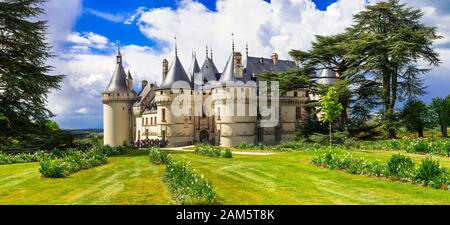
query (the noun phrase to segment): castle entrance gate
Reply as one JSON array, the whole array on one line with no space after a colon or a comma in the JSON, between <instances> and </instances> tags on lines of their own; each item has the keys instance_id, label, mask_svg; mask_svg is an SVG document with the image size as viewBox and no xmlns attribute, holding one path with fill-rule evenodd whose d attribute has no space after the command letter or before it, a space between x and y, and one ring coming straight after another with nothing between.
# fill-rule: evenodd
<instances>
[{"instance_id":1,"label":"castle entrance gate","mask_svg":"<svg viewBox=\"0 0 450 225\"><path fill-rule=\"evenodd\" d=\"M202 130L200 133L200 142L203 143L209 143L209 132L206 130Z\"/></svg>"}]
</instances>

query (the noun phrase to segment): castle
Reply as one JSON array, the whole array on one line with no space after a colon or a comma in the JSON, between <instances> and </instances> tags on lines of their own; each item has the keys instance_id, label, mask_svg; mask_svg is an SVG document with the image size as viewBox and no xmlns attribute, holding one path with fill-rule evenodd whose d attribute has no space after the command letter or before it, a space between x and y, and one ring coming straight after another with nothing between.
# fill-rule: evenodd
<instances>
[{"instance_id":1,"label":"castle","mask_svg":"<svg viewBox=\"0 0 450 225\"><path fill-rule=\"evenodd\" d=\"M304 122L307 116L304 105L307 101L318 98L310 93L308 87L298 85L281 96L277 96L270 92L268 95L260 89L258 75L266 71L279 72L300 67L296 62L287 60L280 60L275 52L270 58L254 57L248 55L248 46L244 58L240 52L234 52L234 42L233 47L223 72L219 72L214 63L212 49L209 55L207 46L205 60L200 68L195 54L192 55L192 60L189 68L186 72L179 59L176 45L174 58L169 68L169 63L165 58L162 63L163 70L162 82L159 86L143 81L139 92L133 91L133 79L130 72L126 73L122 64L122 56L118 50L115 70L108 86L102 95L104 118L104 145L115 146L146 139L154 139L167 140L170 146L184 146L200 142L230 147L243 143L252 144L261 143L270 145L285 141L294 140L296 127ZM314 75L310 78L316 82L324 84L332 84L337 78L332 70L323 70L319 76ZM259 106L268 101L267 108L271 110L272 115L262 115ZM275 123L270 124L269 117L274 118Z\"/></svg>"}]
</instances>

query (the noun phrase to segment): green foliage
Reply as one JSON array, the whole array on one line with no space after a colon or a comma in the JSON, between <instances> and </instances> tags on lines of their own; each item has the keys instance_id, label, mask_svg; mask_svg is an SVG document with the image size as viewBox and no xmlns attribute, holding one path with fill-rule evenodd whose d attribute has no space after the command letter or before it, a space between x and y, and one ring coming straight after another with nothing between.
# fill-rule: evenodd
<instances>
[{"instance_id":1,"label":"green foliage","mask_svg":"<svg viewBox=\"0 0 450 225\"><path fill-rule=\"evenodd\" d=\"M211 205L220 204L220 202L217 198L213 185L202 176L198 175L190 166L190 163L169 160L166 165L166 171L164 176L164 180L168 185L169 188L174 195L176 200L180 203L184 205Z\"/></svg>"},{"instance_id":2,"label":"green foliage","mask_svg":"<svg viewBox=\"0 0 450 225\"><path fill-rule=\"evenodd\" d=\"M279 81L279 86L280 96L282 96L288 91L297 88L308 86L311 84L310 78L308 77L313 71L309 69L292 69L285 71L276 73L272 72L264 72L257 77L262 81ZM268 89L271 87L268 85Z\"/></svg>"},{"instance_id":3,"label":"green foliage","mask_svg":"<svg viewBox=\"0 0 450 225\"><path fill-rule=\"evenodd\" d=\"M385 2L380 2L376 4L367 6L365 10L358 13L354 16L355 24L346 31L353 35L353 39L347 42L347 46L349 50L346 56L352 59L361 59L364 61L360 67L356 68L355 73L369 74L374 76L374 80L380 84L381 90L381 100L383 104L383 117L385 126L390 138L395 137L395 121L394 110L397 102L404 98L412 98L424 94L424 88L420 76L430 70L428 69L420 69L417 63L422 60L432 65L437 66L440 62L438 53L433 48L433 42L441 37L437 33L437 27L429 27L422 23L423 12L419 9L413 9L399 3L399 0L390 0Z\"/></svg>"},{"instance_id":4,"label":"green foliage","mask_svg":"<svg viewBox=\"0 0 450 225\"><path fill-rule=\"evenodd\" d=\"M26 134L40 134L35 130L38 124L44 122L53 115L47 108L47 94L54 89L59 89L62 76L55 76L47 74L51 71L51 67L45 64L54 56L50 53L50 47L47 42L47 26L46 21L39 20L44 12L43 8L44 0L29 0L25 1L17 0L11 0L9 1L0 1L0 41L1 45L0 52L0 83L2 91L0 95L0 116L6 119L0 119L0 123L6 123L6 126L2 126L2 130L0 139L3 143L0 144L11 144L10 141L15 140L26 140Z\"/></svg>"},{"instance_id":5,"label":"green foliage","mask_svg":"<svg viewBox=\"0 0 450 225\"><path fill-rule=\"evenodd\" d=\"M156 165L162 164L166 164L169 160L168 154L166 152L162 152L158 147L152 147L149 152L149 156L150 162Z\"/></svg>"},{"instance_id":6,"label":"green foliage","mask_svg":"<svg viewBox=\"0 0 450 225\"><path fill-rule=\"evenodd\" d=\"M411 100L409 100L404 106L403 110L400 115L401 115L402 121L404 125L408 130L413 131L417 131L419 135L419 137L423 137L423 132L425 127L429 127L427 123L431 123L430 119L430 113L427 106L426 105L423 101L415 99Z\"/></svg>"},{"instance_id":7,"label":"green foliage","mask_svg":"<svg viewBox=\"0 0 450 225\"><path fill-rule=\"evenodd\" d=\"M339 117L343 107L341 103L339 103L339 95L338 97L336 88L332 87L330 88L329 88L325 96L323 97L321 105L321 110L324 114L323 122L333 123Z\"/></svg>"},{"instance_id":8,"label":"green foliage","mask_svg":"<svg viewBox=\"0 0 450 225\"><path fill-rule=\"evenodd\" d=\"M210 157L215 157L232 158L232 154L230 149L228 148L224 148L219 146L215 146L206 144L196 144L194 150L194 154L207 156Z\"/></svg>"},{"instance_id":9,"label":"green foliage","mask_svg":"<svg viewBox=\"0 0 450 225\"><path fill-rule=\"evenodd\" d=\"M421 164L418 168L415 174L414 179L415 181L420 183L421 182L426 185L427 185L432 181L436 181L442 175L443 171L438 161L432 160L432 159L428 157L424 159L423 159Z\"/></svg>"},{"instance_id":10,"label":"green foliage","mask_svg":"<svg viewBox=\"0 0 450 225\"><path fill-rule=\"evenodd\" d=\"M107 156L111 156L122 155L130 153L132 150L136 150L137 149L133 146L128 145L124 145L113 147L101 145L98 145L93 148L98 151L102 154L104 154Z\"/></svg>"},{"instance_id":11,"label":"green foliage","mask_svg":"<svg viewBox=\"0 0 450 225\"><path fill-rule=\"evenodd\" d=\"M379 159L371 163L362 158L358 159L353 158L349 153L342 156L329 152L315 157L310 161L314 165L331 169L344 170L352 174L365 174L378 177L387 177L396 180L400 179L401 181L417 183L439 189L448 189L450 182L450 173L448 169L441 167L438 161L435 161L430 158L425 158L417 168L416 168L412 159L398 154L392 155L388 162L384 165Z\"/></svg>"},{"instance_id":12,"label":"green foliage","mask_svg":"<svg viewBox=\"0 0 450 225\"><path fill-rule=\"evenodd\" d=\"M392 177L397 178L410 178L414 171L415 166L413 161L411 158L398 154L393 154L387 164L387 174Z\"/></svg>"},{"instance_id":13,"label":"green foliage","mask_svg":"<svg viewBox=\"0 0 450 225\"><path fill-rule=\"evenodd\" d=\"M232 153L230 149L225 149L222 153L222 157L225 158L232 158L232 156L233 158Z\"/></svg>"},{"instance_id":14,"label":"green foliage","mask_svg":"<svg viewBox=\"0 0 450 225\"><path fill-rule=\"evenodd\" d=\"M211 205L220 204L220 202L217 198L213 185L202 176L204 175L199 175L190 167L190 163L172 160L171 155L161 151L159 148L154 147L150 149L149 156L150 162L156 165L163 164L165 165L166 169L164 176L164 180L167 184L170 190L174 195L175 199L181 204L186 205ZM231 151L229 153L231 157Z\"/></svg>"},{"instance_id":15,"label":"green foliage","mask_svg":"<svg viewBox=\"0 0 450 225\"><path fill-rule=\"evenodd\" d=\"M354 143L349 148L354 148L372 150L403 150L411 153L430 154L434 154L446 156L450 156L450 140L446 139L421 139L404 138L400 139L385 140L375 141L362 141Z\"/></svg>"},{"instance_id":16,"label":"green foliage","mask_svg":"<svg viewBox=\"0 0 450 225\"><path fill-rule=\"evenodd\" d=\"M448 137L447 128L450 124L450 95L445 98L433 98L432 102L430 106L431 110L435 115L437 118L437 122L441 127L441 132L443 137Z\"/></svg>"},{"instance_id":17,"label":"green foliage","mask_svg":"<svg viewBox=\"0 0 450 225\"><path fill-rule=\"evenodd\" d=\"M332 124L335 120L339 118L343 108L342 104L339 101L339 97L337 94L336 87L332 87L328 89L327 93L323 98L321 104L321 110L324 114L324 116L323 120L325 123L329 123L330 129L329 135L330 139L329 143L331 147L332 143Z\"/></svg>"},{"instance_id":18,"label":"green foliage","mask_svg":"<svg viewBox=\"0 0 450 225\"><path fill-rule=\"evenodd\" d=\"M71 174L79 171L99 166L107 163L107 155L98 148L94 148L86 152L83 152L72 149L68 150L62 158L53 159L49 159L40 161L40 172L43 177L52 178L61 178L66 177Z\"/></svg>"}]
</instances>

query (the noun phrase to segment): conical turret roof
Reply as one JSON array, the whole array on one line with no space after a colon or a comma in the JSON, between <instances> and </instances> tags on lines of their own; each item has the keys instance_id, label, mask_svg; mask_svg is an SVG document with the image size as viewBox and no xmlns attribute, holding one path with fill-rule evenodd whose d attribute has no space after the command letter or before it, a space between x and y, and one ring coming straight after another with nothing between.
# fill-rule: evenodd
<instances>
[{"instance_id":1,"label":"conical turret roof","mask_svg":"<svg viewBox=\"0 0 450 225\"><path fill-rule=\"evenodd\" d=\"M171 65L168 72L166 77L162 83L158 90L171 89L173 84L178 81L184 81L190 84L190 80L177 55L175 55L175 57L174 61Z\"/></svg>"},{"instance_id":2,"label":"conical turret roof","mask_svg":"<svg viewBox=\"0 0 450 225\"><path fill-rule=\"evenodd\" d=\"M127 93L131 91L128 88L126 83L127 75L123 67L122 62L122 57L120 53L120 51L118 51L118 53L116 63L116 67L114 71L113 75L108 86L104 92L109 94L112 93Z\"/></svg>"},{"instance_id":3,"label":"conical turret roof","mask_svg":"<svg viewBox=\"0 0 450 225\"><path fill-rule=\"evenodd\" d=\"M224 70L222 74L221 75L219 82L223 86L227 84L227 82L235 82L236 80L235 68L234 57L234 53L232 53L229 58L226 65Z\"/></svg>"},{"instance_id":4,"label":"conical turret roof","mask_svg":"<svg viewBox=\"0 0 450 225\"><path fill-rule=\"evenodd\" d=\"M200 72L200 68L196 58L196 56L197 55L193 54L191 64L188 71L188 75L191 79L192 80L194 74Z\"/></svg>"}]
</instances>

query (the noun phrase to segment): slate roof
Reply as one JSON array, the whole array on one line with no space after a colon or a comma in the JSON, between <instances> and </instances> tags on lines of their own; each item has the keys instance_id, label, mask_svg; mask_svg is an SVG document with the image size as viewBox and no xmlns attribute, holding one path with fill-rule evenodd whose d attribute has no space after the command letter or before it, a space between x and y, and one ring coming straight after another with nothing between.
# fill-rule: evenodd
<instances>
[{"instance_id":1,"label":"slate roof","mask_svg":"<svg viewBox=\"0 0 450 225\"><path fill-rule=\"evenodd\" d=\"M298 67L294 61L284 60L280 60L275 64L274 64L272 59L258 57L254 57L248 56L246 62L246 67L244 72L248 77L252 77L256 76L256 77L260 74L267 71L278 72L285 71L289 69L293 69L298 68Z\"/></svg>"},{"instance_id":2,"label":"slate roof","mask_svg":"<svg viewBox=\"0 0 450 225\"><path fill-rule=\"evenodd\" d=\"M108 86L104 92L102 92L107 94L116 93L131 93L132 91L128 88L126 83L127 75L123 67L122 62L122 57L120 53L121 52L118 52L115 70Z\"/></svg>"},{"instance_id":3,"label":"slate roof","mask_svg":"<svg viewBox=\"0 0 450 225\"><path fill-rule=\"evenodd\" d=\"M190 84L190 80L181 63L177 55L176 54L174 61L171 65L169 69L168 73L158 90L164 90L171 89L173 84L178 81L184 81Z\"/></svg>"}]
</instances>

